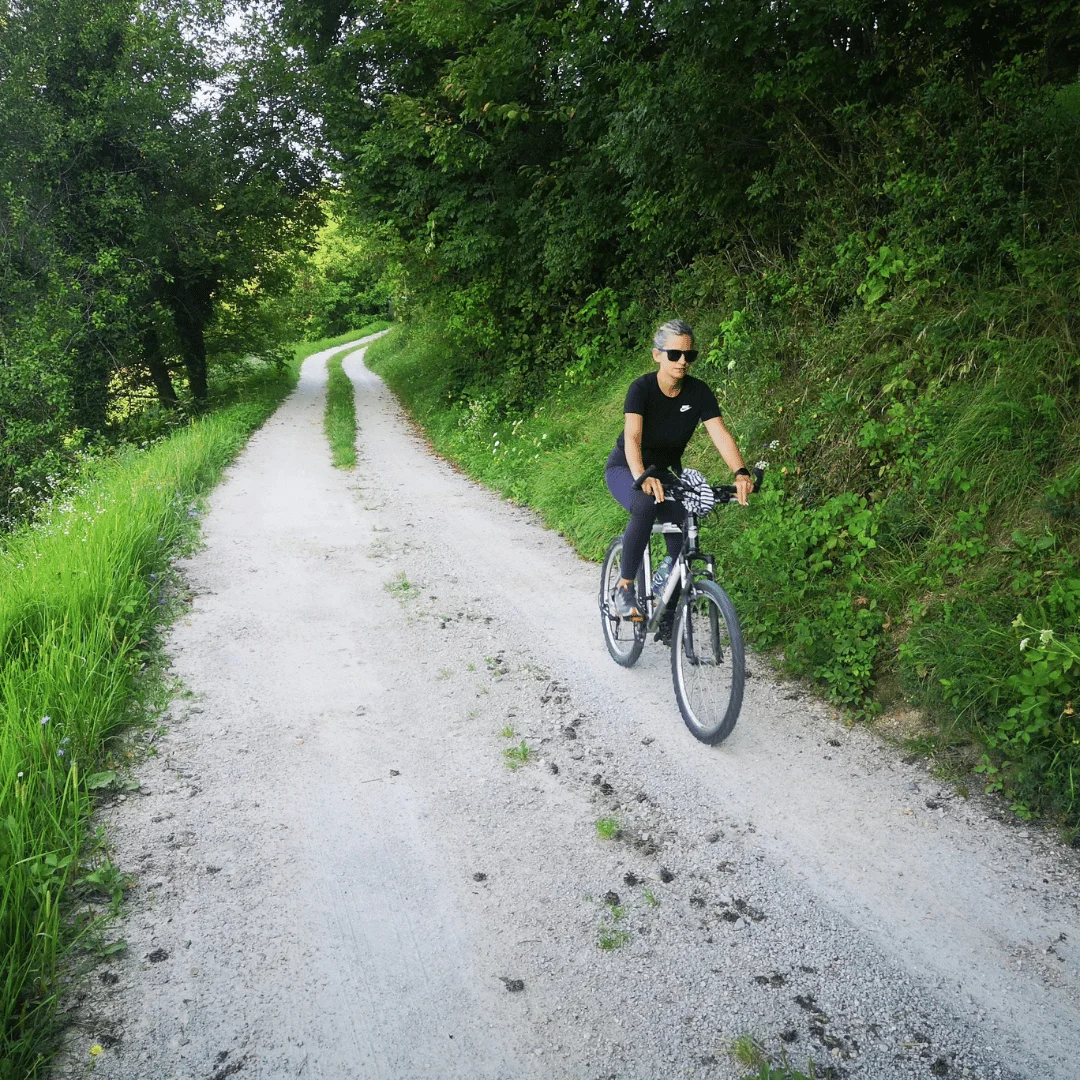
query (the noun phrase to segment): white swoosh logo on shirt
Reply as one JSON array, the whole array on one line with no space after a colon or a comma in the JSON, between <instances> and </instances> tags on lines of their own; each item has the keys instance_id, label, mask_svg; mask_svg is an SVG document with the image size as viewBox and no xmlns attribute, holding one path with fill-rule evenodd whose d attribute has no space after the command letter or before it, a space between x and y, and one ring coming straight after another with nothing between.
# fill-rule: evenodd
<instances>
[{"instance_id":1,"label":"white swoosh logo on shirt","mask_svg":"<svg viewBox=\"0 0 1080 1080\"><path fill-rule=\"evenodd\" d=\"M684 405L680 407L680 412L684 412L688 411L693 407L689 405Z\"/></svg>"}]
</instances>

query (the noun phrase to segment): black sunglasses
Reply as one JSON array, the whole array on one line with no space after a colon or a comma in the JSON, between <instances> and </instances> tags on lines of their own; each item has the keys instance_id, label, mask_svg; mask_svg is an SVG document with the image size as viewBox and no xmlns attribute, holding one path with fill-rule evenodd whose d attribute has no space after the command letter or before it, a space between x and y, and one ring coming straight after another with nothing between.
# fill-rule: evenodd
<instances>
[{"instance_id":1,"label":"black sunglasses","mask_svg":"<svg viewBox=\"0 0 1080 1080\"><path fill-rule=\"evenodd\" d=\"M685 358L687 364L692 364L697 360L699 353L696 349L687 350L669 349L662 349L661 352L666 354L668 361L673 363L678 362L680 358Z\"/></svg>"}]
</instances>

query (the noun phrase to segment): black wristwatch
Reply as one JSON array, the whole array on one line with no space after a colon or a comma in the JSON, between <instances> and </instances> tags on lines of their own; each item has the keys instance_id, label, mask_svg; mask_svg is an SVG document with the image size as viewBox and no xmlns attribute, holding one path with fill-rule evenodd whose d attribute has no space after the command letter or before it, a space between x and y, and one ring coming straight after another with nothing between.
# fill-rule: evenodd
<instances>
[{"instance_id":1,"label":"black wristwatch","mask_svg":"<svg viewBox=\"0 0 1080 1080\"><path fill-rule=\"evenodd\" d=\"M737 477L741 476L745 476L749 478L752 475L748 469L744 467L742 467L734 472L734 476Z\"/></svg>"}]
</instances>

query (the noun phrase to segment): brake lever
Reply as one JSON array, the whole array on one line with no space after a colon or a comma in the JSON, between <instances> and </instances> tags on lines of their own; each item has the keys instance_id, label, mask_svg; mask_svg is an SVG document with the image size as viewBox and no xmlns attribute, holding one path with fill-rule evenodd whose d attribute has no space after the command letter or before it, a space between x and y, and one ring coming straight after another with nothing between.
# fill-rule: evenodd
<instances>
[{"instance_id":1,"label":"brake lever","mask_svg":"<svg viewBox=\"0 0 1080 1080\"><path fill-rule=\"evenodd\" d=\"M714 493L718 502L725 503L732 501L736 495L737 489L735 485L721 485L713 488ZM765 470L760 467L755 467L753 474L755 481L751 493L757 493L760 489L763 479Z\"/></svg>"}]
</instances>

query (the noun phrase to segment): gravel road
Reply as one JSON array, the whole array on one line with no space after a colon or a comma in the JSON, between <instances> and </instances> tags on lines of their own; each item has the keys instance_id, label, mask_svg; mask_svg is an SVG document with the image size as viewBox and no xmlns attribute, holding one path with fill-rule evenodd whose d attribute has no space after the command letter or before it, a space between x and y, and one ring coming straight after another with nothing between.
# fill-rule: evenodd
<instances>
[{"instance_id":1,"label":"gravel road","mask_svg":"<svg viewBox=\"0 0 1080 1080\"><path fill-rule=\"evenodd\" d=\"M672 695L667 652L650 643L636 669L619 669L604 651L595 600L598 572L528 513L470 482L431 454L357 350L344 362L357 387L360 463L352 474L332 470L322 428L326 354L308 359L297 391L251 442L210 499L202 549L182 565L195 599L168 636L173 671L191 693L176 699L156 756L137 767L144 787L103 811L118 862L137 876L121 931L129 949L92 973L55 1075L84 1077L91 1043L105 1046L92 1072L109 1080L424 1078L577 1080L741 1077L727 1047L744 1033L803 1069L812 1057L821 1077L1075 1080L1080 1071L1080 865L1047 834L994 818L989 803L961 799L871 735L833 721L824 708L755 662L739 727L720 748L699 745L683 727ZM524 741L533 753L513 771L503 751ZM594 825L601 816L618 819L619 836L603 840Z\"/></svg>"}]
</instances>

